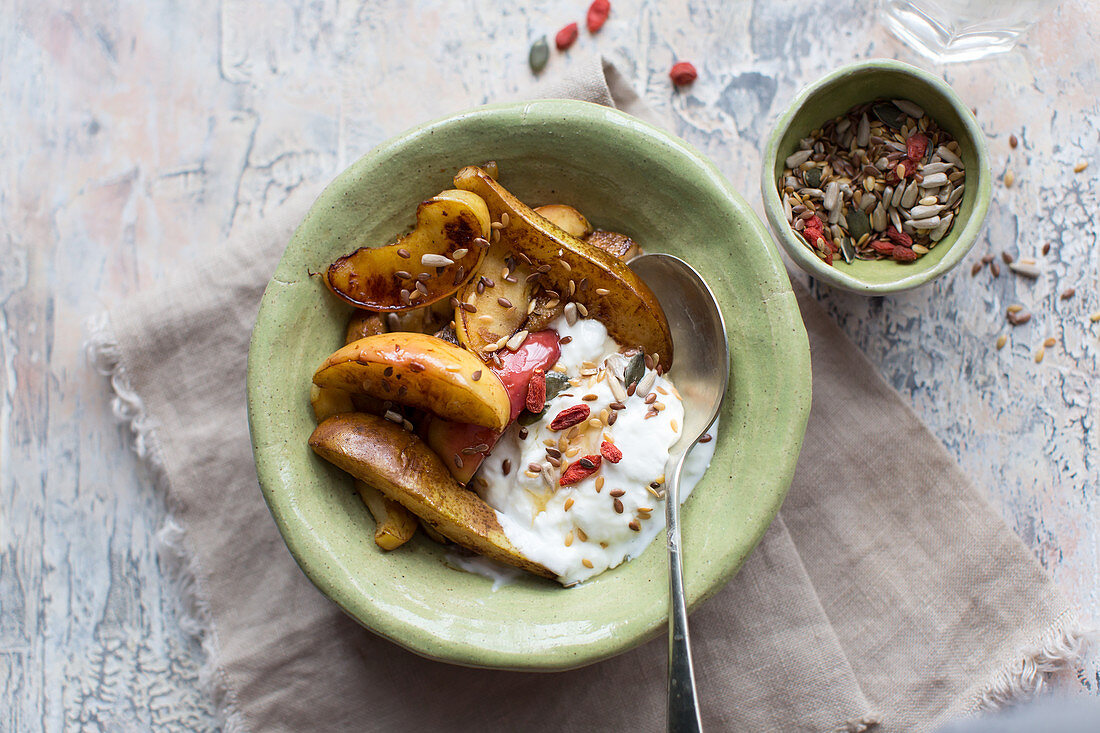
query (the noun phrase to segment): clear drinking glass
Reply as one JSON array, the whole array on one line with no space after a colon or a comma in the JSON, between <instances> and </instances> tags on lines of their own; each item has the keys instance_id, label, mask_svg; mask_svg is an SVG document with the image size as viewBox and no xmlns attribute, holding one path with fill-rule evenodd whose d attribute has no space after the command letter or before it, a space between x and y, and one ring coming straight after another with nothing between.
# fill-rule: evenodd
<instances>
[{"instance_id":1,"label":"clear drinking glass","mask_svg":"<svg viewBox=\"0 0 1100 733\"><path fill-rule=\"evenodd\" d=\"M1046 12L1057 4L1057 0L881 0L885 24L896 36L930 59L941 63L975 60L1012 49L1020 37Z\"/></svg>"}]
</instances>

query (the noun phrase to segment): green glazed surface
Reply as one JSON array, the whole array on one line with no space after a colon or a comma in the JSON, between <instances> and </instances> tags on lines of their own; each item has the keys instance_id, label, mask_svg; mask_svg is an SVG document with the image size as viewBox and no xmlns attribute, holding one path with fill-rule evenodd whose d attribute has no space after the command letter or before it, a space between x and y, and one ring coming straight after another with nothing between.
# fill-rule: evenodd
<instances>
[{"instance_id":1,"label":"green glazed surface","mask_svg":"<svg viewBox=\"0 0 1100 733\"><path fill-rule=\"evenodd\" d=\"M970 110L942 79L912 66L892 60L870 60L841 68L802 90L778 120L767 145L762 164L762 194L767 218L782 247L805 272L836 287L859 293L879 295L912 289L941 276L960 262L974 245L986 216L991 196L991 178L986 141ZM845 262L837 255L833 267L822 262L788 226L777 188L787 158L798 149L798 141L812 131L858 104L878 99L908 99L919 105L959 142L966 173L964 195L950 231L930 252L912 263L900 263L890 260Z\"/></svg>"},{"instance_id":2,"label":"green glazed surface","mask_svg":"<svg viewBox=\"0 0 1100 733\"><path fill-rule=\"evenodd\" d=\"M265 294L253 333L248 364L248 411L258 475L265 498L291 553L318 588L366 627L421 655L469 666L530 670L561 670L589 664L633 647L663 631L666 623L666 561L663 542L657 540L639 557L572 590L532 576L492 592L490 580L446 567L444 549L419 534L400 550L384 554L373 542L374 523L345 474L315 456L305 443L314 426L308 393L313 370L341 344L349 311L313 276L334 259L364 244L387 244L413 224L416 204L451 185L451 176L465 164L499 160L502 183L530 205L559 202L575 205L597 225L629 234L649 250L678 254L703 272L722 303L731 347L732 380L722 411L716 455L710 469L685 506L686 589L693 606L716 592L739 568L776 514L793 475L811 402L808 340L785 272L763 224L709 162L683 142L620 111L577 101L541 101L480 108L414 129L371 151L330 183L296 231ZM691 345L676 343L678 358L691 358Z\"/></svg>"}]
</instances>

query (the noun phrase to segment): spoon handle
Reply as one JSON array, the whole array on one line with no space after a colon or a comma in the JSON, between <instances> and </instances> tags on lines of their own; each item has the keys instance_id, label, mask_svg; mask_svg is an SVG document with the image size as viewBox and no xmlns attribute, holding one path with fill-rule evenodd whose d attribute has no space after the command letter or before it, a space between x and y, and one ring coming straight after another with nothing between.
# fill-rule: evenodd
<instances>
[{"instance_id":1,"label":"spoon handle","mask_svg":"<svg viewBox=\"0 0 1100 733\"><path fill-rule=\"evenodd\" d=\"M679 488L680 476L684 461L683 455L666 480L666 515L669 564L669 650L668 673L667 727L668 733L693 733L702 731L692 660L682 569Z\"/></svg>"}]
</instances>

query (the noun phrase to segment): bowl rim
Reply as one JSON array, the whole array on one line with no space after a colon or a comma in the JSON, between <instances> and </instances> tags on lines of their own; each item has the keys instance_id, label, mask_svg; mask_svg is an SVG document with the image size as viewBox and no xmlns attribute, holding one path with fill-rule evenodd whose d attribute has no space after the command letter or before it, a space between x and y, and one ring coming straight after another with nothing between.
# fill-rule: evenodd
<instances>
[{"instance_id":1,"label":"bowl rim","mask_svg":"<svg viewBox=\"0 0 1100 733\"><path fill-rule=\"evenodd\" d=\"M847 291L868 295L883 295L911 290L932 281L954 268L970 251L979 237L990 204L991 180L988 144L974 115L954 90L941 78L916 66L892 59L879 58L860 61L844 66L803 87L777 119L767 142L761 165L761 191L766 217L781 246L803 271L817 279ZM958 114L967 135L971 138L978 162L975 204L966 223L945 256L932 267L901 276L888 282L871 283L852 275L845 270L826 265L815 256L811 255L804 244L792 234L782 213L782 206L773 175L780 140L785 136L796 116L811 96L844 80L854 72L887 71L912 76L937 91Z\"/></svg>"},{"instance_id":2,"label":"bowl rim","mask_svg":"<svg viewBox=\"0 0 1100 733\"><path fill-rule=\"evenodd\" d=\"M446 126L463 123L471 118L513 114L528 123L561 123L564 119L588 125L612 124L615 129L639 135L692 163L705 185L716 187L745 224L748 236L760 241L761 289L768 291L769 328L790 330L790 337L779 342L778 350L789 366L786 382L792 393L790 416L776 439L791 447L772 468L779 489L753 506L756 520L745 553L717 571L703 588L689 588L689 606L693 609L723 587L739 569L776 516L792 480L808 420L811 396L810 352L807 335L787 273L763 223L712 162L688 144L669 133L617 109L578 100L533 100L480 106L413 127L376 146L347 167L328 184L297 227L262 298L252 336L247 373L248 418L260 487L284 541L299 567L318 589L364 627L421 656L462 666L529 671L559 671L580 667L625 652L660 634L668 621L664 615L651 623L644 619L617 627L613 647L565 645L533 654L530 650L506 651L482 648L444 637L368 601L355 604L343 597L341 576L319 537L292 527L297 523L295 508L276 491L283 476L268 454L275 453L277 425L262 409L265 381L257 354L272 337L264 332L277 322L282 289L288 282L283 271L289 253L307 221L324 214L328 204L377 160Z\"/></svg>"}]
</instances>

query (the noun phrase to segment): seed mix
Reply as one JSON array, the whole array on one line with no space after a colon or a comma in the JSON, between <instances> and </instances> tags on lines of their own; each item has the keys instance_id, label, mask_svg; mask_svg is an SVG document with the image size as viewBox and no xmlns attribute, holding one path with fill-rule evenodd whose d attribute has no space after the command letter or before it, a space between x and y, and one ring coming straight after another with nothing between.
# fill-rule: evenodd
<instances>
[{"instance_id":1,"label":"seed mix","mask_svg":"<svg viewBox=\"0 0 1100 733\"><path fill-rule=\"evenodd\" d=\"M965 171L958 143L918 106L909 100L879 100L853 107L850 111L826 123L799 142L798 150L787 157L778 185L787 221L814 254L831 266L838 252L848 264L857 259L911 262L928 253L950 231L965 191Z\"/></svg>"}]
</instances>

